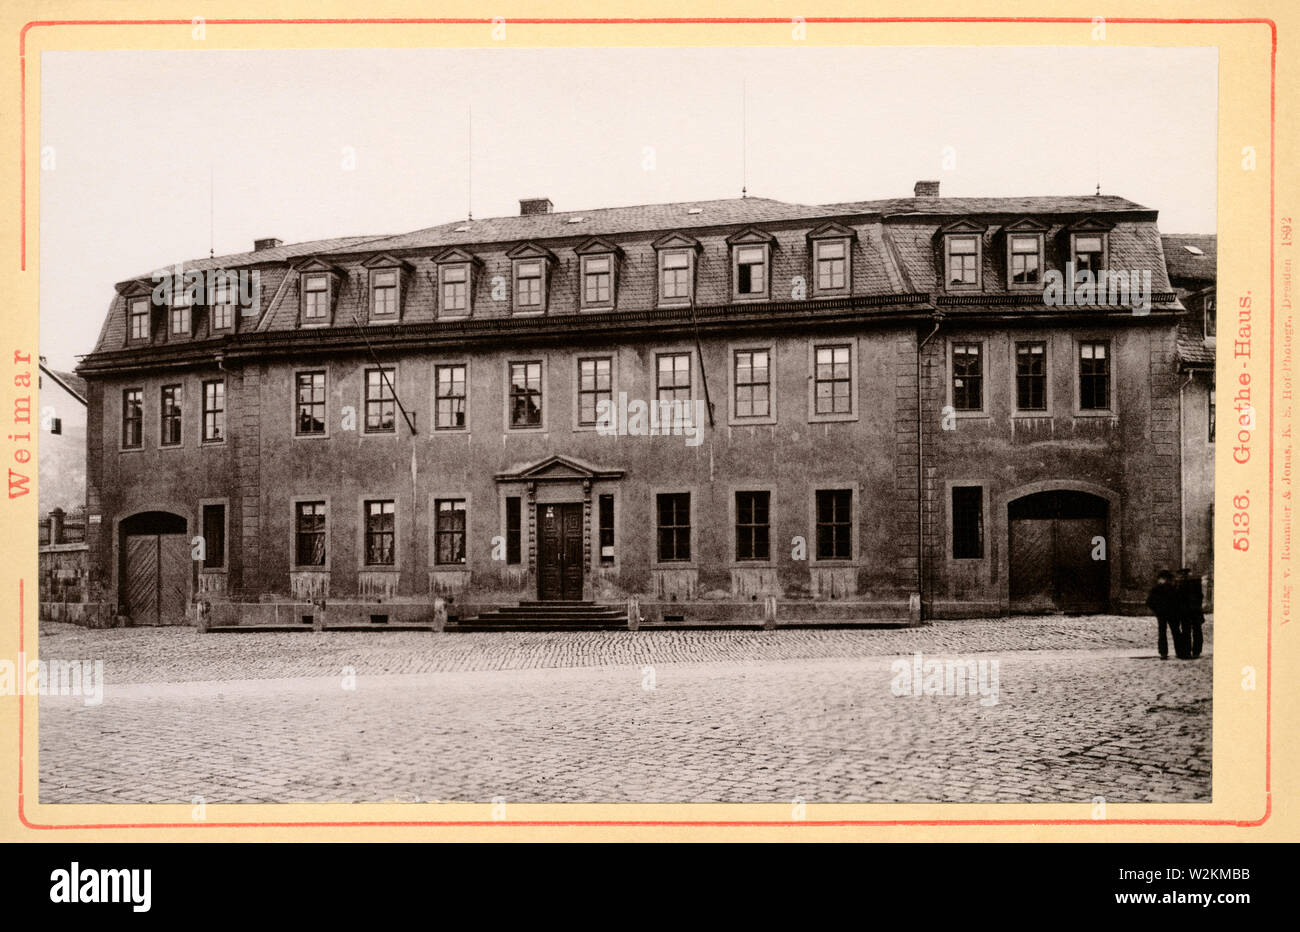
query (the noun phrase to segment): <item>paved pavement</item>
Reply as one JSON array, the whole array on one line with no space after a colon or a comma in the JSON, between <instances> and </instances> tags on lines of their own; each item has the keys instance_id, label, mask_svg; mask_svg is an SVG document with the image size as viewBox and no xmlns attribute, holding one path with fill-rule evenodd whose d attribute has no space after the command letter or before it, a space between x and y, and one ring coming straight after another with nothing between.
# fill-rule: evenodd
<instances>
[{"instance_id":1,"label":"paved pavement","mask_svg":"<svg viewBox=\"0 0 1300 932\"><path fill-rule=\"evenodd\" d=\"M1153 620L1100 616L943 623L899 631L645 632L431 634L410 632L201 635L189 629L94 631L54 624L42 625L41 657L105 661L106 695L100 706L63 696L40 699L40 802L172 802L407 801L759 801L763 802L950 801L1209 801L1210 795L1211 628L1207 627L1207 655L1195 663L1155 658ZM896 695L903 683L895 662L916 652L924 658L984 661L985 695ZM998 662L996 704L992 699L991 660Z\"/></svg>"}]
</instances>

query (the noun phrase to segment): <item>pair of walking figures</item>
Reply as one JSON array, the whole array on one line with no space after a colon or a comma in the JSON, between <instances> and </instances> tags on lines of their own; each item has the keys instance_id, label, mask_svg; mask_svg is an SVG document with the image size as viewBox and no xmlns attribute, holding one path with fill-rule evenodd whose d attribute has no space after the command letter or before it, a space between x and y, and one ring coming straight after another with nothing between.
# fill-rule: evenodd
<instances>
[{"instance_id":1,"label":"pair of walking figures","mask_svg":"<svg viewBox=\"0 0 1300 932\"><path fill-rule=\"evenodd\" d=\"M1169 640L1173 641L1176 656L1181 659L1195 659L1200 657L1203 643L1202 628L1204 622L1202 582L1200 576L1192 576L1188 568L1179 569L1177 580L1169 570L1160 570L1146 603L1156 616L1159 626L1157 651L1162 659L1167 659Z\"/></svg>"}]
</instances>

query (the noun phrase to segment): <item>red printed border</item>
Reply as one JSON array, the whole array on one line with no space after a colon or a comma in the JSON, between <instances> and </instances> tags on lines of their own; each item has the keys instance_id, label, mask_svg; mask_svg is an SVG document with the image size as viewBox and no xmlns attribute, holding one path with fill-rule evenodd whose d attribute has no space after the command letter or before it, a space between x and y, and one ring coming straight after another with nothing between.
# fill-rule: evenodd
<instances>
[{"instance_id":1,"label":"red printed border","mask_svg":"<svg viewBox=\"0 0 1300 932\"><path fill-rule=\"evenodd\" d=\"M333 821L165 822L46 824L29 821L24 810L24 694L18 695L18 818L25 827L41 830L94 829L400 827L496 827L519 826L552 827L718 827L955 826L1044 826L1163 825L1261 827L1271 816L1273 518L1274 498L1274 404L1272 340L1275 332L1273 227L1275 221L1276 87L1277 30L1275 21L1265 18L1107 18L1106 22L1132 24L1267 25L1271 33L1270 73L1269 252L1269 422L1268 473L1269 477L1266 612L1267 617L1265 807L1263 814L1255 820L1205 819L971 819L777 820L635 820ZM26 133L26 36L35 27L65 26L192 25L192 20L172 19L140 20L56 20L27 22L20 32L20 271L26 271L27 190ZM509 23L529 25L739 25L790 24L790 17L665 18L509 18ZM803 17L808 24L979 23L1091 24L1093 18L1073 17ZM492 18L386 18L304 19L208 19L210 25L492 25ZM25 579L19 578L19 655L24 651Z\"/></svg>"}]
</instances>

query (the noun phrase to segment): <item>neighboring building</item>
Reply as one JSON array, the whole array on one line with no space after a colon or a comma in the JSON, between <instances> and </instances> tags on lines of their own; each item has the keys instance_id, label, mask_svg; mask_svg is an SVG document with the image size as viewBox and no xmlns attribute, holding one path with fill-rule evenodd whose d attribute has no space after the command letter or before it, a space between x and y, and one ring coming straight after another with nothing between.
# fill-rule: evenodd
<instances>
[{"instance_id":1,"label":"neighboring building","mask_svg":"<svg viewBox=\"0 0 1300 932\"><path fill-rule=\"evenodd\" d=\"M1215 235L1170 234L1162 237L1168 275L1187 313L1180 321L1178 331L1178 370L1182 377L1180 395L1181 456L1184 481L1183 500L1183 537L1181 565L1204 577L1207 599L1212 587L1213 565L1215 424L1216 401L1215 384L1217 240Z\"/></svg>"},{"instance_id":2,"label":"neighboring building","mask_svg":"<svg viewBox=\"0 0 1300 932\"><path fill-rule=\"evenodd\" d=\"M640 599L647 619L745 617L773 595L784 619L903 617L919 603L929 616L996 615L1014 611L1140 610L1155 570L1179 561L1177 304L1167 279L1155 211L1114 196L946 198L925 181L913 197L812 207L752 198L555 213L545 198L521 201L521 216L453 222L395 237L298 244L259 241L254 252L186 263L189 272L258 272L256 287L211 287L197 299L156 294L148 276L119 283L95 350L80 365L90 397L89 496L92 585L142 623L180 621L191 598L330 602L359 617L382 602L425 612L435 595L453 597L461 614L517 600ZM1046 303L1044 286L1067 267L1145 273L1150 306ZM690 418L675 436L638 436L640 404L677 404ZM600 415L612 406L622 435L609 436ZM202 535L205 558L191 561L192 538Z\"/></svg>"},{"instance_id":3,"label":"neighboring building","mask_svg":"<svg viewBox=\"0 0 1300 932\"><path fill-rule=\"evenodd\" d=\"M38 375L38 497L41 516L38 539L39 589L42 617L52 617L54 604L83 601L88 567L88 550L85 540L87 386L79 376L50 368L41 356Z\"/></svg>"},{"instance_id":4,"label":"neighboring building","mask_svg":"<svg viewBox=\"0 0 1300 932\"><path fill-rule=\"evenodd\" d=\"M68 514L80 513L85 509L86 496L87 384L80 376L50 368L42 357L39 364L38 385L39 422L38 461L39 506L42 516L58 507Z\"/></svg>"}]
</instances>

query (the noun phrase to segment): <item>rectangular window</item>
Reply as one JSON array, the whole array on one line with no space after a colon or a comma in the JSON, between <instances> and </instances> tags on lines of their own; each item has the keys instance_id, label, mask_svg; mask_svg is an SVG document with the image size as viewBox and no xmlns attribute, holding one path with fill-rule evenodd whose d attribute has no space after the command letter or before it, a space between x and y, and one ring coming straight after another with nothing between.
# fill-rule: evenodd
<instances>
[{"instance_id":1,"label":"rectangular window","mask_svg":"<svg viewBox=\"0 0 1300 932\"><path fill-rule=\"evenodd\" d=\"M203 415L202 442L220 442L225 440L225 385L223 380L203 382Z\"/></svg>"},{"instance_id":2,"label":"rectangular window","mask_svg":"<svg viewBox=\"0 0 1300 932\"><path fill-rule=\"evenodd\" d=\"M365 433L382 433L395 432L396 405L393 384L395 377L395 367L385 367L381 369L369 369L365 371Z\"/></svg>"},{"instance_id":3,"label":"rectangular window","mask_svg":"<svg viewBox=\"0 0 1300 932\"><path fill-rule=\"evenodd\" d=\"M510 364L510 427L515 428L527 428L540 427L542 423L542 362L519 362Z\"/></svg>"},{"instance_id":4,"label":"rectangular window","mask_svg":"<svg viewBox=\"0 0 1300 932\"><path fill-rule=\"evenodd\" d=\"M848 246L846 240L833 240L831 241L816 241L814 246L816 273L816 287L819 292L835 292L847 290L847 266Z\"/></svg>"},{"instance_id":5,"label":"rectangular window","mask_svg":"<svg viewBox=\"0 0 1300 932\"><path fill-rule=\"evenodd\" d=\"M740 296L755 296L767 294L766 260L767 246L742 246L736 248L736 293Z\"/></svg>"},{"instance_id":6,"label":"rectangular window","mask_svg":"<svg viewBox=\"0 0 1300 932\"><path fill-rule=\"evenodd\" d=\"M979 241L976 236L948 236L947 243L948 281L950 286L974 286L978 284Z\"/></svg>"},{"instance_id":7,"label":"rectangular window","mask_svg":"<svg viewBox=\"0 0 1300 932\"><path fill-rule=\"evenodd\" d=\"M657 495L658 543L658 561L663 562L682 562L690 560L690 493L670 493Z\"/></svg>"},{"instance_id":8,"label":"rectangular window","mask_svg":"<svg viewBox=\"0 0 1300 932\"><path fill-rule=\"evenodd\" d=\"M770 350L739 350L734 353L735 417L741 418L770 416Z\"/></svg>"},{"instance_id":9,"label":"rectangular window","mask_svg":"<svg viewBox=\"0 0 1300 932\"><path fill-rule=\"evenodd\" d=\"M130 389L123 392L122 422L122 447L132 449L142 447L143 399L143 389Z\"/></svg>"},{"instance_id":10,"label":"rectangular window","mask_svg":"<svg viewBox=\"0 0 1300 932\"><path fill-rule=\"evenodd\" d=\"M1215 443L1216 398L1216 391L1214 387L1208 389L1208 409L1207 413L1208 423L1208 443Z\"/></svg>"},{"instance_id":11,"label":"rectangular window","mask_svg":"<svg viewBox=\"0 0 1300 932\"><path fill-rule=\"evenodd\" d=\"M674 353L657 355L656 388L656 398L658 402L675 402L688 403L691 397L691 355L687 353Z\"/></svg>"},{"instance_id":12,"label":"rectangular window","mask_svg":"<svg viewBox=\"0 0 1300 932\"><path fill-rule=\"evenodd\" d=\"M398 271L394 269L375 270L371 273L372 285L372 317L396 317L398 310L399 290Z\"/></svg>"},{"instance_id":13,"label":"rectangular window","mask_svg":"<svg viewBox=\"0 0 1300 932\"><path fill-rule=\"evenodd\" d=\"M436 416L435 429L445 430L464 429L467 423L466 366L461 364L435 366Z\"/></svg>"},{"instance_id":14,"label":"rectangular window","mask_svg":"<svg viewBox=\"0 0 1300 932\"><path fill-rule=\"evenodd\" d=\"M186 335L190 334L191 311L189 305L172 307L170 311L170 332L174 335Z\"/></svg>"},{"instance_id":15,"label":"rectangular window","mask_svg":"<svg viewBox=\"0 0 1300 932\"><path fill-rule=\"evenodd\" d=\"M1042 342L1017 342L1016 347L1016 387L1017 409L1021 411L1045 411L1047 407L1046 396L1047 379L1046 374L1046 344Z\"/></svg>"},{"instance_id":16,"label":"rectangular window","mask_svg":"<svg viewBox=\"0 0 1300 932\"><path fill-rule=\"evenodd\" d=\"M982 411L983 405L982 384L983 380L982 361L982 348L980 343L953 343L952 348L952 402L955 409L963 411Z\"/></svg>"},{"instance_id":17,"label":"rectangular window","mask_svg":"<svg viewBox=\"0 0 1300 932\"><path fill-rule=\"evenodd\" d=\"M599 404L603 401L612 403L612 359L608 357L579 359L579 387L578 391L579 413L579 425L596 425Z\"/></svg>"},{"instance_id":18,"label":"rectangular window","mask_svg":"<svg viewBox=\"0 0 1300 932\"><path fill-rule=\"evenodd\" d=\"M326 559L326 503L321 501L299 502L295 504L296 522L295 559L297 566L324 566Z\"/></svg>"},{"instance_id":19,"label":"rectangular window","mask_svg":"<svg viewBox=\"0 0 1300 932\"><path fill-rule=\"evenodd\" d=\"M1074 246L1073 251L1074 270L1076 275L1084 270L1095 274L1102 270L1104 257L1104 247L1103 238L1099 235L1077 235L1073 237Z\"/></svg>"},{"instance_id":20,"label":"rectangular window","mask_svg":"<svg viewBox=\"0 0 1300 932\"><path fill-rule=\"evenodd\" d=\"M517 496L510 496L505 499L506 525L506 561L508 565L519 565L522 561L522 537L521 498Z\"/></svg>"},{"instance_id":21,"label":"rectangular window","mask_svg":"<svg viewBox=\"0 0 1300 932\"><path fill-rule=\"evenodd\" d=\"M466 560L466 502L462 499L440 499L435 502L435 562L440 565L464 564Z\"/></svg>"},{"instance_id":22,"label":"rectangular window","mask_svg":"<svg viewBox=\"0 0 1300 932\"><path fill-rule=\"evenodd\" d=\"M204 539L204 554L203 567L209 569L220 569L225 567L225 504L204 504L202 508L202 531Z\"/></svg>"},{"instance_id":23,"label":"rectangular window","mask_svg":"<svg viewBox=\"0 0 1300 932\"><path fill-rule=\"evenodd\" d=\"M441 285L441 312L452 315L467 313L469 298L469 265L461 264L440 267Z\"/></svg>"},{"instance_id":24,"label":"rectangular window","mask_svg":"<svg viewBox=\"0 0 1300 932\"><path fill-rule=\"evenodd\" d=\"M203 509L203 569L220 569L226 566L226 506L222 504L204 504Z\"/></svg>"},{"instance_id":25,"label":"rectangular window","mask_svg":"<svg viewBox=\"0 0 1300 932\"><path fill-rule=\"evenodd\" d=\"M819 414L847 414L852 412L852 386L850 345L816 347L815 353L814 393L814 413Z\"/></svg>"},{"instance_id":26,"label":"rectangular window","mask_svg":"<svg viewBox=\"0 0 1300 932\"><path fill-rule=\"evenodd\" d=\"M540 260L517 261L515 269L516 304L518 308L537 309L542 309L542 290L543 264Z\"/></svg>"},{"instance_id":27,"label":"rectangular window","mask_svg":"<svg viewBox=\"0 0 1300 932\"><path fill-rule=\"evenodd\" d=\"M232 325L233 317L233 306L229 304L217 304L212 306L210 313L211 328L214 330L229 329Z\"/></svg>"},{"instance_id":28,"label":"rectangular window","mask_svg":"<svg viewBox=\"0 0 1300 932\"><path fill-rule=\"evenodd\" d=\"M741 561L765 561L770 558L769 539L769 491L736 492L736 560Z\"/></svg>"},{"instance_id":29,"label":"rectangular window","mask_svg":"<svg viewBox=\"0 0 1300 932\"><path fill-rule=\"evenodd\" d=\"M326 373L322 371L315 372L301 372L296 374L296 433L300 436L325 435L326 431Z\"/></svg>"},{"instance_id":30,"label":"rectangular window","mask_svg":"<svg viewBox=\"0 0 1300 932\"><path fill-rule=\"evenodd\" d=\"M395 502L391 500L374 500L364 502L365 514L365 565L392 566L395 562Z\"/></svg>"},{"instance_id":31,"label":"rectangular window","mask_svg":"<svg viewBox=\"0 0 1300 932\"><path fill-rule=\"evenodd\" d=\"M303 282L303 319L307 322L318 323L326 321L328 317L329 289L328 275L323 274L304 275Z\"/></svg>"},{"instance_id":32,"label":"rectangular window","mask_svg":"<svg viewBox=\"0 0 1300 932\"><path fill-rule=\"evenodd\" d=\"M137 298L130 301L129 310L129 332L131 340L147 340L150 335L150 324L149 298Z\"/></svg>"},{"instance_id":33,"label":"rectangular window","mask_svg":"<svg viewBox=\"0 0 1300 932\"><path fill-rule=\"evenodd\" d=\"M953 486L952 491L952 555L954 559L982 559L984 555L983 500L982 488L977 486Z\"/></svg>"},{"instance_id":34,"label":"rectangular window","mask_svg":"<svg viewBox=\"0 0 1300 932\"><path fill-rule=\"evenodd\" d=\"M599 560L602 565L611 565L615 562L614 537L614 496L610 494L600 494L598 501L599 544L600 548Z\"/></svg>"},{"instance_id":35,"label":"rectangular window","mask_svg":"<svg viewBox=\"0 0 1300 932\"><path fill-rule=\"evenodd\" d=\"M1079 348L1079 402L1081 410L1108 410L1110 406L1110 384L1109 343L1104 341L1080 343Z\"/></svg>"},{"instance_id":36,"label":"rectangular window","mask_svg":"<svg viewBox=\"0 0 1300 932\"><path fill-rule=\"evenodd\" d=\"M684 302L689 300L691 295L691 261L689 251L683 250L665 250L660 253L660 302Z\"/></svg>"},{"instance_id":37,"label":"rectangular window","mask_svg":"<svg viewBox=\"0 0 1300 932\"><path fill-rule=\"evenodd\" d=\"M1206 295L1203 300L1204 322L1204 335L1207 340L1216 338L1217 328L1215 295Z\"/></svg>"},{"instance_id":38,"label":"rectangular window","mask_svg":"<svg viewBox=\"0 0 1300 932\"><path fill-rule=\"evenodd\" d=\"M161 393L160 418L161 426L160 445L165 446L179 445L182 440L182 386L178 385L162 386Z\"/></svg>"},{"instance_id":39,"label":"rectangular window","mask_svg":"<svg viewBox=\"0 0 1300 932\"><path fill-rule=\"evenodd\" d=\"M210 313L210 325L213 330L228 329L233 325L234 305L229 278L225 275L218 275L213 283Z\"/></svg>"},{"instance_id":40,"label":"rectangular window","mask_svg":"<svg viewBox=\"0 0 1300 932\"><path fill-rule=\"evenodd\" d=\"M583 304L588 307L605 306L612 306L613 260L609 255L582 257L583 283Z\"/></svg>"},{"instance_id":41,"label":"rectangular window","mask_svg":"<svg viewBox=\"0 0 1300 932\"><path fill-rule=\"evenodd\" d=\"M1040 281L1040 241L1038 236L1020 236L1012 235L1010 239L1010 284L1015 285L1037 285Z\"/></svg>"},{"instance_id":42,"label":"rectangular window","mask_svg":"<svg viewBox=\"0 0 1300 932\"><path fill-rule=\"evenodd\" d=\"M852 555L852 490L817 490L816 495L816 552L818 560L850 559Z\"/></svg>"}]
</instances>

